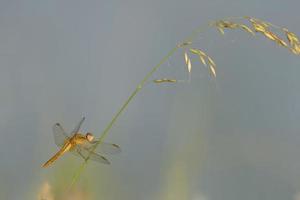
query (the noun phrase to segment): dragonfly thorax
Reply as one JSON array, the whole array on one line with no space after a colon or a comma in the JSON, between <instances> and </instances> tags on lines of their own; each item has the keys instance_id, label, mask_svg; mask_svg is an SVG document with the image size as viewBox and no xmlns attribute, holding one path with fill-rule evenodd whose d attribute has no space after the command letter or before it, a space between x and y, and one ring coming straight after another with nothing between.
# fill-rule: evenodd
<instances>
[{"instance_id":1,"label":"dragonfly thorax","mask_svg":"<svg viewBox=\"0 0 300 200\"><path fill-rule=\"evenodd\" d=\"M92 134L88 132L87 134L86 132L86 136L85 136L88 141L91 142L95 139L94 138L93 134Z\"/></svg>"}]
</instances>

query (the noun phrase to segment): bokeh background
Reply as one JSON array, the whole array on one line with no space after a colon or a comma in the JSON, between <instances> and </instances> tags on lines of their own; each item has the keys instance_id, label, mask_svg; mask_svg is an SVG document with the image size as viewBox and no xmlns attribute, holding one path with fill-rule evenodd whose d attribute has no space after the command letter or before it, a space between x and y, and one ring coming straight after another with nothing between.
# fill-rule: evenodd
<instances>
[{"instance_id":1,"label":"bokeh background","mask_svg":"<svg viewBox=\"0 0 300 200\"><path fill-rule=\"evenodd\" d=\"M217 79L213 79L207 70L194 58L191 82L183 81L177 84L165 84L157 85L150 83L140 92L114 126L105 141L118 143L122 148L122 154L109 156L112 164L107 166L90 162L72 193L78 199L109 199L214 200L300 200L300 194L300 66L300 58L261 36L253 37L241 31L227 31L223 37L216 30L210 29L200 35L193 47L204 49L217 62ZM71 182L71 177L81 163L80 159L67 154L48 169L42 169L41 165L57 151L53 138L51 126L58 121L70 132L83 115L87 117L82 130L92 132L98 136L142 78L172 48L195 28L211 20L232 16L254 16L288 28L294 32L300 34L299 15L299 1L293 0L243 1L231 0L187 1L157 0L147 1L131 0L101 1L55 0L47 1L29 0L25 1L0 0L0 199L6 200L27 199L37 199L44 192L44 199L76 199L63 193ZM182 52L177 52L152 78L172 78L188 80L183 61Z\"/></svg>"}]
</instances>

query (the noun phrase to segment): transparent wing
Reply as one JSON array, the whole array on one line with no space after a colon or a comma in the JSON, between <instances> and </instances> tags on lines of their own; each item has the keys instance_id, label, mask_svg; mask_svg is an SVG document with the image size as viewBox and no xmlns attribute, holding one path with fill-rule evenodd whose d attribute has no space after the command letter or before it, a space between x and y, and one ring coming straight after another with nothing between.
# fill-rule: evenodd
<instances>
[{"instance_id":1,"label":"transparent wing","mask_svg":"<svg viewBox=\"0 0 300 200\"><path fill-rule=\"evenodd\" d=\"M75 134L79 132L81 126L85 119L85 118L84 116L74 129L71 133L71 135Z\"/></svg>"},{"instance_id":2,"label":"transparent wing","mask_svg":"<svg viewBox=\"0 0 300 200\"><path fill-rule=\"evenodd\" d=\"M71 152L75 155L80 157L84 159L88 159L87 158L89 155L89 159L100 163L106 164L110 164L110 163L106 157L105 159L105 157L93 152L91 152L87 149L82 147L76 146Z\"/></svg>"},{"instance_id":3,"label":"transparent wing","mask_svg":"<svg viewBox=\"0 0 300 200\"><path fill-rule=\"evenodd\" d=\"M101 154L117 154L121 152L121 149L119 145L110 143L101 142L94 151L95 152ZM97 142L98 141L93 141L88 148L88 150L91 150L95 147L94 146Z\"/></svg>"},{"instance_id":4,"label":"transparent wing","mask_svg":"<svg viewBox=\"0 0 300 200\"><path fill-rule=\"evenodd\" d=\"M58 123L54 124L52 128L54 137L55 143L58 147L62 147L66 139L69 139L69 137L65 131L64 130L62 126Z\"/></svg>"}]
</instances>

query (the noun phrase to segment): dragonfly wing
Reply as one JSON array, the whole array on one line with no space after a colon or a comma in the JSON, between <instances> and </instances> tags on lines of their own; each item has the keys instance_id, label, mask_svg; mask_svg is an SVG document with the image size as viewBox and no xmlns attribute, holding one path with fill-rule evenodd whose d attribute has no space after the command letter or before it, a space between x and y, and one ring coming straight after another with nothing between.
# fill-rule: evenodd
<instances>
[{"instance_id":1,"label":"dragonfly wing","mask_svg":"<svg viewBox=\"0 0 300 200\"><path fill-rule=\"evenodd\" d=\"M117 154L121 152L121 149L119 145L110 143L101 142L94 151L95 152L101 154ZM90 150L91 150L95 147L94 146L97 142L98 141L93 141L92 144L93 145L88 148Z\"/></svg>"},{"instance_id":2,"label":"dragonfly wing","mask_svg":"<svg viewBox=\"0 0 300 200\"><path fill-rule=\"evenodd\" d=\"M64 130L62 126L58 123L54 124L52 128L54 137L55 143L58 147L62 147L64 144L65 140L69 138L67 134Z\"/></svg>"},{"instance_id":3,"label":"dragonfly wing","mask_svg":"<svg viewBox=\"0 0 300 200\"><path fill-rule=\"evenodd\" d=\"M83 159L87 159L89 157L90 161L91 160L105 164L110 164L110 163L107 158L96 153L92 152L85 148L77 146L76 148L75 146L75 149L71 151L74 155L82 157Z\"/></svg>"},{"instance_id":4,"label":"dragonfly wing","mask_svg":"<svg viewBox=\"0 0 300 200\"><path fill-rule=\"evenodd\" d=\"M71 133L71 135L75 134L79 132L81 126L85 119L85 118L84 116L74 129Z\"/></svg>"}]
</instances>

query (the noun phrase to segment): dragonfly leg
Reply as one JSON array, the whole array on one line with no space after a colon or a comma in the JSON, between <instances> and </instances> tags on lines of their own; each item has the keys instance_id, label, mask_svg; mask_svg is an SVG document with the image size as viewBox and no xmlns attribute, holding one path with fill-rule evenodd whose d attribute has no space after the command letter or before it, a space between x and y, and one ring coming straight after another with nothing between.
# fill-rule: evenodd
<instances>
[{"instance_id":1,"label":"dragonfly leg","mask_svg":"<svg viewBox=\"0 0 300 200\"><path fill-rule=\"evenodd\" d=\"M86 162L87 158L78 150L77 151L78 153Z\"/></svg>"}]
</instances>

